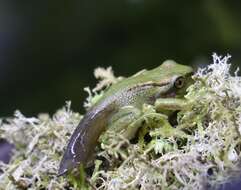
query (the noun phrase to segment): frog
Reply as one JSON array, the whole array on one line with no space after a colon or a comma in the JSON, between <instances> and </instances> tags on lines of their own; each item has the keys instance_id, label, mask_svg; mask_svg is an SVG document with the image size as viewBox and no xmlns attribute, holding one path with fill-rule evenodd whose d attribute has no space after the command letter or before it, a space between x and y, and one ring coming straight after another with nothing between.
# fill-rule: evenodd
<instances>
[{"instance_id":1,"label":"frog","mask_svg":"<svg viewBox=\"0 0 241 190\"><path fill-rule=\"evenodd\" d=\"M159 66L150 70L145 70L111 85L104 93L100 99L92 106L88 110L81 120L71 136L59 166L58 175L59 177L81 166L86 167L93 156L95 149L99 142L98 141L101 135L107 130L113 128L118 133L122 132L127 139L132 139L137 132L139 127L141 127L140 117L142 113L141 110L144 104L155 106L155 110L165 113L166 110L175 111L181 110L186 104L186 100L184 96L188 87L193 83L192 79L193 71L192 67L185 65L179 64L172 60L166 60ZM168 131L172 131L172 126L168 120L168 115L163 114L163 117L160 118L161 122L165 124L165 129L161 133L164 135L168 135Z\"/></svg>"}]
</instances>

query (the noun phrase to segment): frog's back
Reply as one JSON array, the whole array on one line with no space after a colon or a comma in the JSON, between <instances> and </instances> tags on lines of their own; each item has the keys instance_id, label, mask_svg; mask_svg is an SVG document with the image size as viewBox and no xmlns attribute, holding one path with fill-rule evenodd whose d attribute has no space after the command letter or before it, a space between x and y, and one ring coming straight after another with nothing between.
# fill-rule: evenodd
<instances>
[{"instance_id":1,"label":"frog's back","mask_svg":"<svg viewBox=\"0 0 241 190\"><path fill-rule=\"evenodd\" d=\"M188 73L192 72L192 68L188 66L184 65L177 64L177 63L171 60L168 60L164 62L160 66L151 70L146 70L140 73L124 79L121 81L117 83L112 85L104 94L97 104L97 105L102 103L103 101L112 102L114 98L121 94L129 89L130 89L140 84L144 84L150 82L158 82L162 81L169 80L170 76L179 75L184 75Z\"/></svg>"}]
</instances>

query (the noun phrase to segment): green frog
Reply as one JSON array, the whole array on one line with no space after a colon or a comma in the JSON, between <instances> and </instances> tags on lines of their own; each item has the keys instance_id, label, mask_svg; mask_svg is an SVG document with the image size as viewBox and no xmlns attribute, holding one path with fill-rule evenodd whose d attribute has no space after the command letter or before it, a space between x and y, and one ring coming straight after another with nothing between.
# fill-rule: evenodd
<instances>
[{"instance_id":1,"label":"green frog","mask_svg":"<svg viewBox=\"0 0 241 190\"><path fill-rule=\"evenodd\" d=\"M181 110L186 103L184 97L187 88L192 82L191 77L193 73L193 69L191 67L179 64L171 60L167 60L158 67L149 71L145 71L124 79L108 88L104 94L86 113L73 133L70 139L60 164L58 175L62 175L81 165L86 166L90 159L98 143L98 140L102 133L108 129L114 128L118 133L122 131L127 139L130 139L134 137L139 127L141 127L140 122L134 122L135 126L132 122L136 120L140 117L143 104L153 105L157 111L163 111L167 110L176 111ZM168 124L168 116L164 116L161 123L167 123L165 130L163 131L163 135L168 135L168 131L171 131L172 126Z\"/></svg>"}]
</instances>

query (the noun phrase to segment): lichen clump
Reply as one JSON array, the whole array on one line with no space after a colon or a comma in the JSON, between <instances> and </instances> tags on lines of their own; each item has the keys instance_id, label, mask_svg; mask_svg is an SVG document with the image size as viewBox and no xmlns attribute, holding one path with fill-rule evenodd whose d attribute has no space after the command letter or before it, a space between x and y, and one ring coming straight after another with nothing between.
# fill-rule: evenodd
<instances>
[{"instance_id":1,"label":"lichen clump","mask_svg":"<svg viewBox=\"0 0 241 190\"><path fill-rule=\"evenodd\" d=\"M237 76L238 70L231 76L230 71L229 56L222 57L214 54L212 64L196 72L193 77L195 83L189 87L185 97L189 103L177 114L176 123L173 127L178 132L168 137L164 137L157 131L163 126L158 118L164 116L159 114L153 105L143 105L142 114L138 120L144 121L141 128L137 134L135 140L129 141L122 136L110 130L106 131L101 137L92 169L86 175L88 183L71 177L56 177L58 166L68 140L74 129L82 118L80 114L72 112L69 103L51 117L46 114L40 114L38 118L27 118L17 111L13 118L3 119L0 125L0 137L7 139L17 147L9 164L0 164L3 172L0 176L0 189L63 189L67 188L72 189L80 188L85 189L115 190L128 189L132 190L161 189L203 189L209 187L214 188L240 174L241 126L241 77ZM102 89L124 78L115 78L110 67L108 70L98 69L94 75L102 80L93 91L86 87L90 95L84 107L90 107L105 93Z\"/></svg>"}]
</instances>

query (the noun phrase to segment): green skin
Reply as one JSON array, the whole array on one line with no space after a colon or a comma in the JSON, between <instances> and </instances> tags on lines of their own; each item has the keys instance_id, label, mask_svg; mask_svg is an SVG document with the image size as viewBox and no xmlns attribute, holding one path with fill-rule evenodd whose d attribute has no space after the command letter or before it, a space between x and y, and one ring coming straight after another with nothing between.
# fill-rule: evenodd
<instances>
[{"instance_id":1,"label":"green skin","mask_svg":"<svg viewBox=\"0 0 241 190\"><path fill-rule=\"evenodd\" d=\"M90 159L97 144L100 136L107 128L113 129L117 132L124 131L124 136L128 139L133 138L137 130L141 125L139 120L136 119L140 117L142 107L144 103L154 105L157 111L170 110L181 110L186 104L185 100L183 97L187 88L192 82L191 76L193 72L192 68L188 66L178 64L171 60L167 60L163 64L156 68L149 71L145 71L125 79L111 86L96 104L92 106L82 119L72 135L70 139L60 165L58 174L61 175L77 167L81 164L86 165ZM160 122L165 126L160 133L167 136L173 128L168 122L168 117L164 115Z\"/></svg>"}]
</instances>

